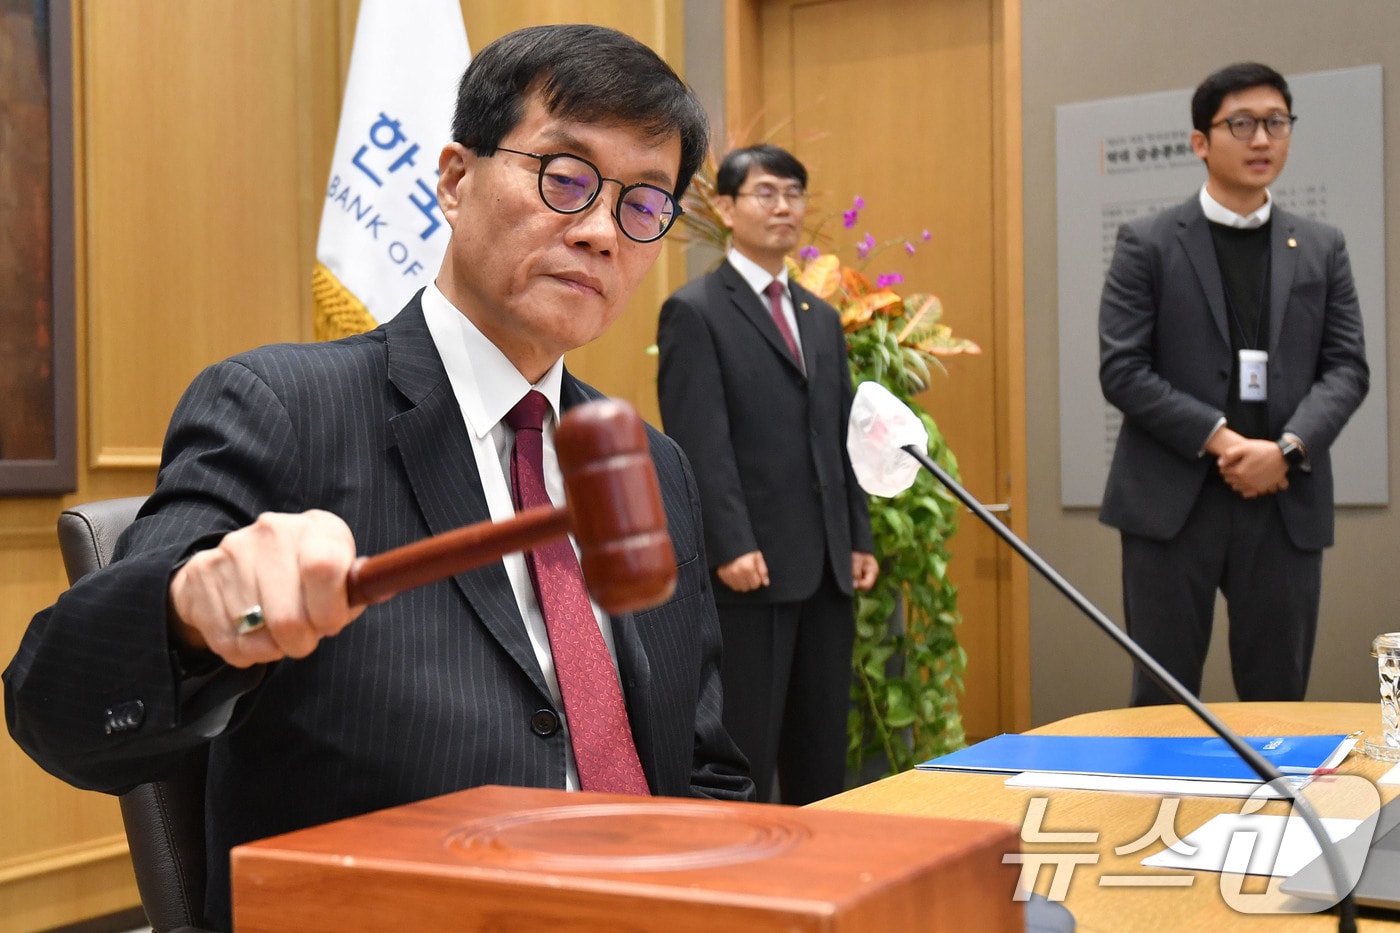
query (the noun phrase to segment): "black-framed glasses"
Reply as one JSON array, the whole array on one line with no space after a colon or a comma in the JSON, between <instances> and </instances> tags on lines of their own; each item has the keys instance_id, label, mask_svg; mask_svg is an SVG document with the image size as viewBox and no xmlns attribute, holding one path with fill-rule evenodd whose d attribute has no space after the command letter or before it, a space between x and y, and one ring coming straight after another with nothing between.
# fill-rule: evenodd
<instances>
[{"instance_id":1,"label":"black-framed glasses","mask_svg":"<svg viewBox=\"0 0 1400 933\"><path fill-rule=\"evenodd\" d=\"M1228 117L1210 124L1213 127L1224 125L1228 127L1232 136L1238 140L1247 142L1253 138L1258 128L1262 123L1268 136L1277 140L1285 139L1290 136L1293 125L1299 118L1294 114L1274 113L1262 118L1249 114L1241 114Z\"/></svg>"},{"instance_id":2,"label":"black-framed glasses","mask_svg":"<svg viewBox=\"0 0 1400 933\"><path fill-rule=\"evenodd\" d=\"M539 160L538 191L546 206L559 213L574 214L588 209L597 198L604 181L616 182L621 188L613 213L621 231L632 241L646 243L661 239L684 211L671 193L659 187L644 183L628 185L618 179L605 177L594 164L583 158L569 153L538 154L497 146L496 150L533 158Z\"/></svg>"},{"instance_id":3,"label":"black-framed glasses","mask_svg":"<svg viewBox=\"0 0 1400 933\"><path fill-rule=\"evenodd\" d=\"M792 207L799 208L805 204L808 195L801 186L793 186L783 189L770 185L757 185L753 190L746 192L738 192L734 197L752 197L762 207L767 210L772 210L778 205L780 196Z\"/></svg>"}]
</instances>

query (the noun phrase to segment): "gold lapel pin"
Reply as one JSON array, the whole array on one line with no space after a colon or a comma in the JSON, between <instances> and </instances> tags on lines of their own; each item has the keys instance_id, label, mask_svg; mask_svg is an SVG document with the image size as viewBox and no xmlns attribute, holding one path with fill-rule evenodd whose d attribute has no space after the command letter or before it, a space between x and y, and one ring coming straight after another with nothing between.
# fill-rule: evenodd
<instances>
[{"instance_id":1,"label":"gold lapel pin","mask_svg":"<svg viewBox=\"0 0 1400 933\"><path fill-rule=\"evenodd\" d=\"M1287 241L1287 245L1291 248L1297 248L1297 239L1290 237Z\"/></svg>"},{"instance_id":2,"label":"gold lapel pin","mask_svg":"<svg viewBox=\"0 0 1400 933\"><path fill-rule=\"evenodd\" d=\"M809 310L809 304L805 302L800 302L800 308L803 312Z\"/></svg>"}]
</instances>

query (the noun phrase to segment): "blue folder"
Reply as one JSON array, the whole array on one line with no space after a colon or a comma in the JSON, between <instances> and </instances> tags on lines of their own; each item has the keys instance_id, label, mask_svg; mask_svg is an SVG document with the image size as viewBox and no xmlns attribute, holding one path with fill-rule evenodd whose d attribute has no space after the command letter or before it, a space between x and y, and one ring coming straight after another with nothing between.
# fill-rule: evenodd
<instances>
[{"instance_id":1,"label":"blue folder","mask_svg":"<svg viewBox=\"0 0 1400 933\"><path fill-rule=\"evenodd\" d=\"M1181 779L1261 781L1258 775L1219 737L1145 737L1003 734L964 749L918 764L917 769L1001 773L1042 772ZM1343 735L1311 735L1303 736L1245 737L1244 741L1285 774L1311 774L1321 767L1349 736Z\"/></svg>"}]
</instances>

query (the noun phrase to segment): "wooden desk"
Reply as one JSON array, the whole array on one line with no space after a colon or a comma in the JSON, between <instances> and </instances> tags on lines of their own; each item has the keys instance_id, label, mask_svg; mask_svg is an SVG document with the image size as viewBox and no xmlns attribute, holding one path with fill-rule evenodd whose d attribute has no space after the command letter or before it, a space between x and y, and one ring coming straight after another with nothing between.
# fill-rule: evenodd
<instances>
[{"instance_id":1,"label":"wooden desk","mask_svg":"<svg viewBox=\"0 0 1400 933\"><path fill-rule=\"evenodd\" d=\"M1161 797L1137 794L1010 789L1001 776L909 771L813 804L815 808L1004 821L1020 826L1033 797L1049 798L1040 829L1046 832L1097 832L1096 843L1022 844L1024 852L1098 854L1097 864L1075 866L1063 903L1074 914L1081 933L1149 931L1267 931L1271 933L1320 933L1337 929L1336 914L1298 915L1250 915L1237 913L1226 904L1220 892L1220 874L1204 872L1169 872L1195 878L1190 887L1102 886L1101 877L1167 875L1166 871L1142 868L1141 860L1165 847L1159 842L1122 857L1113 851L1146 836L1157 818ZM1209 706L1227 725L1244 735L1318 734L1364 730L1371 736L1380 732L1378 703L1222 703ZM1084 735L1207 735L1211 732L1182 705L1089 712L1030 731L1041 734ZM1240 811L1238 798L1182 798L1174 824L1182 837L1219 813ZM1354 752L1338 771L1362 775L1374 783L1391 766ZM1359 927L1368 933L1400 930L1400 919L1361 918ZM1049 891L1053 866L1042 867L1034 889L1043 895ZM1251 893L1264 890L1259 879L1245 880L1243 891ZM1398 795L1400 788L1381 786L1383 803ZM1269 803L1262 812L1287 812L1286 804Z\"/></svg>"}]
</instances>

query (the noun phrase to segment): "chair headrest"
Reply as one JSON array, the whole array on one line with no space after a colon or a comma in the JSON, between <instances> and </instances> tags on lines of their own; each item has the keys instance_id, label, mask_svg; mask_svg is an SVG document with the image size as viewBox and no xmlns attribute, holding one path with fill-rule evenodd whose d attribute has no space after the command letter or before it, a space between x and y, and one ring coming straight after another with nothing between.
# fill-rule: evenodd
<instances>
[{"instance_id":1,"label":"chair headrest","mask_svg":"<svg viewBox=\"0 0 1400 933\"><path fill-rule=\"evenodd\" d=\"M89 573L107 565L120 536L132 523L147 496L99 500L71 507L63 512L58 519L58 533L60 549L70 584Z\"/></svg>"}]
</instances>

